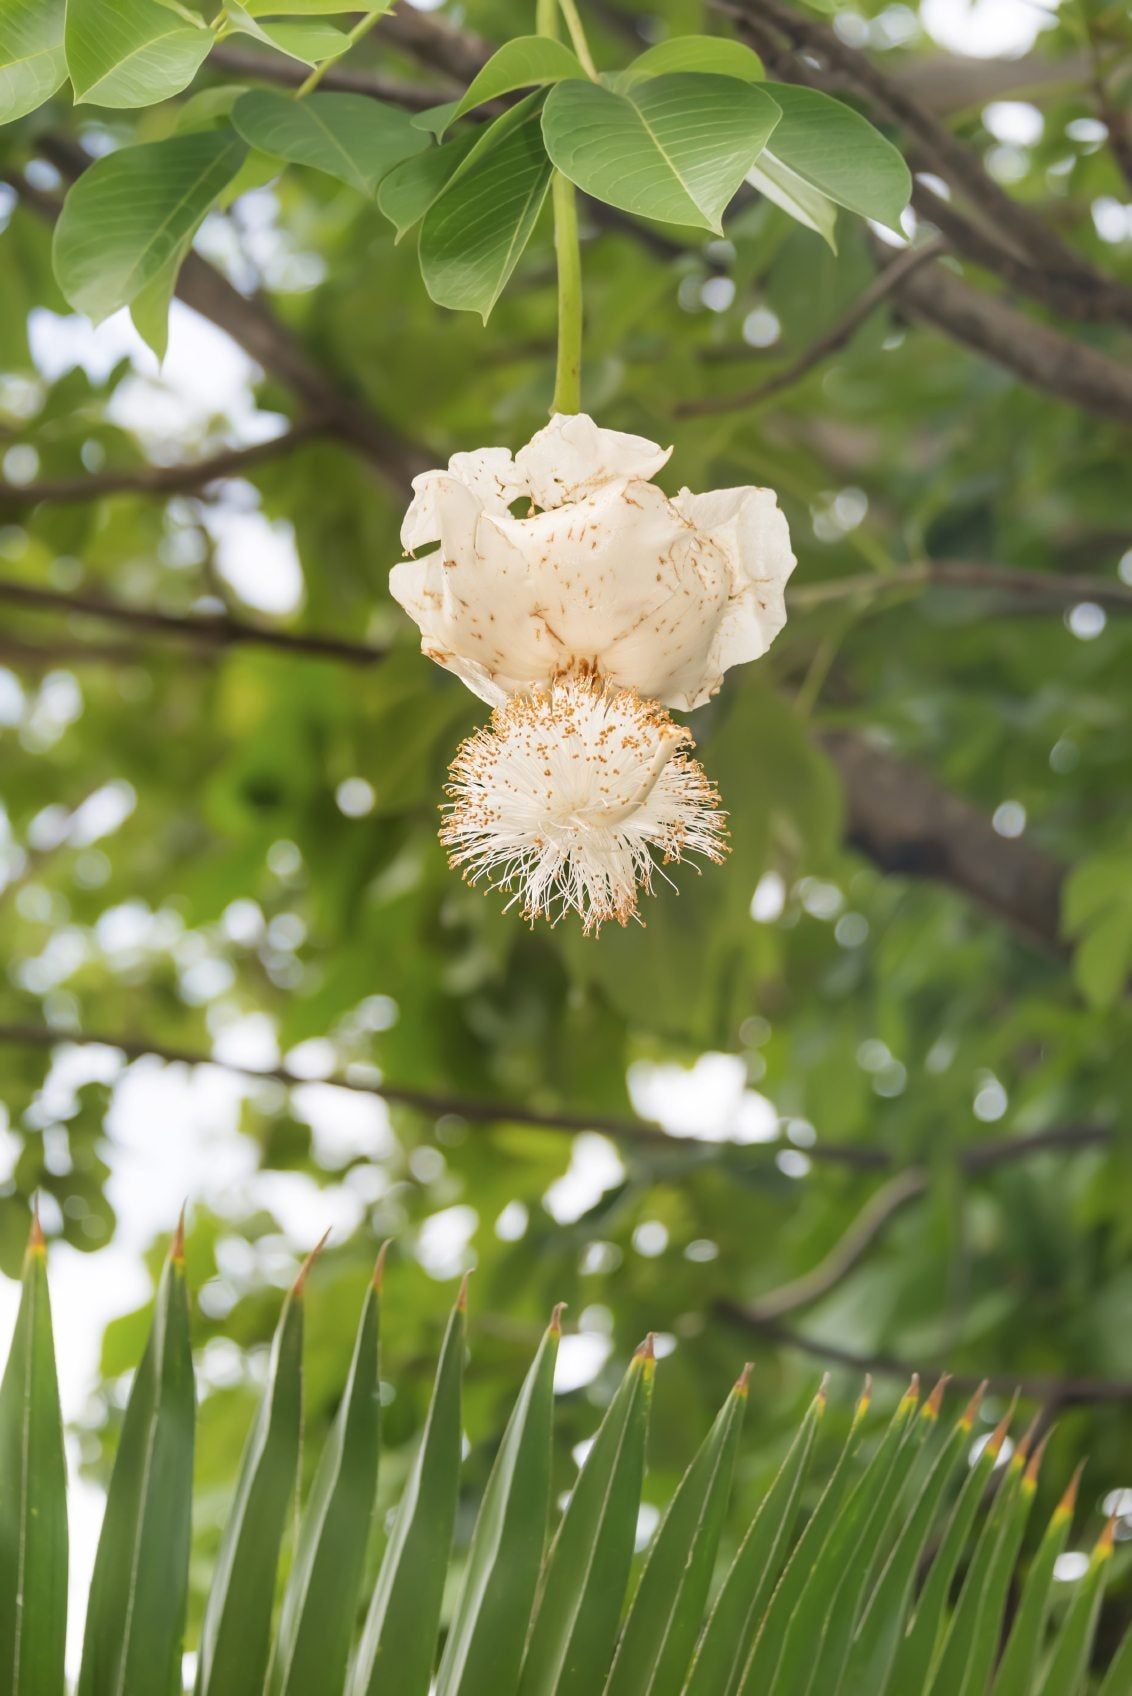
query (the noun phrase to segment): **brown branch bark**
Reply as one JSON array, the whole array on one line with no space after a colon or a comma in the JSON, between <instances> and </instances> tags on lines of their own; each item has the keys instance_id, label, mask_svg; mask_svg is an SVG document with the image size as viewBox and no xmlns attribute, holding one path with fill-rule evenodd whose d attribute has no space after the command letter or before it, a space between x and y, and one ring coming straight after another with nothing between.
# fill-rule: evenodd
<instances>
[{"instance_id":1,"label":"brown branch bark","mask_svg":"<svg viewBox=\"0 0 1132 1696\"><path fill-rule=\"evenodd\" d=\"M1092 414L1126 423L1132 422L1132 371L1084 343L1067 338L1007 305L1002 299L963 282L941 264L906 275L899 284L898 295L908 313L1009 370L1029 386L1071 402Z\"/></svg>"},{"instance_id":2,"label":"brown branch bark","mask_svg":"<svg viewBox=\"0 0 1132 1696\"><path fill-rule=\"evenodd\" d=\"M328 431L316 418L299 419L284 434L250 446L224 450L193 463L166 466L146 465L110 469L94 474L16 484L0 480L0 509L23 508L41 504L78 504L130 492L160 498L179 493L202 490L215 481L242 476Z\"/></svg>"},{"instance_id":3,"label":"brown branch bark","mask_svg":"<svg viewBox=\"0 0 1132 1696\"><path fill-rule=\"evenodd\" d=\"M90 592L61 591L21 582L0 581L0 604L16 605L30 611L82 616L136 630L152 637L178 641L199 649L216 650L244 645L363 666L371 666L386 657L384 648L330 635L304 633L256 625L227 613L182 615L110 601Z\"/></svg>"},{"instance_id":4,"label":"brown branch bark","mask_svg":"<svg viewBox=\"0 0 1132 1696\"><path fill-rule=\"evenodd\" d=\"M752 1145L674 1137L654 1122L638 1118L574 1111L537 1109L520 1104L424 1090L337 1074L318 1081L428 1114L455 1114L475 1123L514 1123L567 1134L596 1130L625 1145L680 1152L693 1160L717 1161L724 1155L737 1162L766 1161L793 1144L783 1141ZM0 1045L50 1049L67 1044L107 1047L121 1052L128 1061L149 1057L186 1066L212 1066L253 1080L266 1079L294 1087L312 1082L283 1066L255 1068L218 1060L208 1054L121 1033L65 1031L33 1024L0 1021ZM1109 1146L1113 1134L1106 1126L1063 1126L1021 1137L989 1139L961 1153L961 1168L974 1174L1047 1152L1077 1152ZM806 1151L814 1163L870 1173L896 1170L892 1154L871 1144L817 1144Z\"/></svg>"},{"instance_id":5,"label":"brown branch bark","mask_svg":"<svg viewBox=\"0 0 1132 1696\"><path fill-rule=\"evenodd\" d=\"M1020 936L1053 955L1064 956L1069 952L1060 935L1061 890L1068 869L1060 860L1022 839L1007 839L997 834L989 817L969 801L945 789L919 767L853 733L829 732L819 739L840 773L846 796L848 842L886 872L941 882L968 896L1016 930Z\"/></svg>"},{"instance_id":6,"label":"brown branch bark","mask_svg":"<svg viewBox=\"0 0 1132 1696\"><path fill-rule=\"evenodd\" d=\"M799 585L789 592L792 608L805 608L857 597L867 599L892 593L903 594L915 589L946 588L977 590L1003 597L1009 604L1017 600L1042 608L1059 610L1088 600L1113 611L1132 611L1132 586L1113 578L1001 567L976 561L933 560L884 574L873 572Z\"/></svg>"}]
</instances>

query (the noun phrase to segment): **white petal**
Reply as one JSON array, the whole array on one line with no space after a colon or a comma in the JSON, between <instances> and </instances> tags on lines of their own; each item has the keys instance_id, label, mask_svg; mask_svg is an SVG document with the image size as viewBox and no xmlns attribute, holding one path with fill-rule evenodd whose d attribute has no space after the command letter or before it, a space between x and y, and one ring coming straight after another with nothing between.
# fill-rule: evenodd
<instances>
[{"instance_id":1,"label":"white petal","mask_svg":"<svg viewBox=\"0 0 1132 1696\"><path fill-rule=\"evenodd\" d=\"M594 668L610 681L666 702L699 680L731 589L727 556L710 539L697 533L655 485L636 480L609 485L590 498L522 520L507 518L484 519L484 526L499 530L524 554L531 576L534 616L543 624L558 652L557 670ZM513 664L508 668L519 685L528 681Z\"/></svg>"},{"instance_id":2,"label":"white petal","mask_svg":"<svg viewBox=\"0 0 1132 1696\"><path fill-rule=\"evenodd\" d=\"M673 451L639 436L601 428L588 415L580 414L557 414L515 456L516 467L527 480L534 503L543 508L553 508L582 499L617 479L630 478L650 479L666 462Z\"/></svg>"},{"instance_id":3,"label":"white petal","mask_svg":"<svg viewBox=\"0 0 1132 1696\"><path fill-rule=\"evenodd\" d=\"M758 658L766 651L787 620L783 589L796 563L791 547L788 527L772 490L754 487L741 487L696 495L684 489L673 504L722 550L728 560L731 582L729 599L711 648L709 664L699 691L691 691L681 705L689 709L707 699L718 688L724 672L732 666Z\"/></svg>"},{"instance_id":4,"label":"white petal","mask_svg":"<svg viewBox=\"0 0 1132 1696\"><path fill-rule=\"evenodd\" d=\"M409 551L438 540L441 532L439 504L443 490L452 478L473 492L484 511L505 514L513 501L530 495L529 484L506 447L490 447L452 455L447 471L433 470L422 473L413 479L414 497L405 516L401 531L402 545Z\"/></svg>"}]
</instances>

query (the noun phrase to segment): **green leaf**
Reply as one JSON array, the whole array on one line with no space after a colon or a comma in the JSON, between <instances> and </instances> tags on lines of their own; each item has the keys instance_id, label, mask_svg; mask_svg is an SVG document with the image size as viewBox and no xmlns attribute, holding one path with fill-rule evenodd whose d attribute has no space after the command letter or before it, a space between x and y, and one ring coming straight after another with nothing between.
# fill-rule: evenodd
<instances>
[{"instance_id":1,"label":"green leaf","mask_svg":"<svg viewBox=\"0 0 1132 1696\"><path fill-rule=\"evenodd\" d=\"M777 125L779 113L774 101L751 83L713 75L683 74L643 79L621 94L589 82L563 82L550 91L543 116L543 133L552 162L581 190L630 214L721 232L721 215Z\"/></svg>"},{"instance_id":2,"label":"green leaf","mask_svg":"<svg viewBox=\"0 0 1132 1696\"><path fill-rule=\"evenodd\" d=\"M1110 1521L1096 1544L1087 1573L1077 1586L1043 1681L1038 1688L1037 1696L1079 1696L1084 1684L1108 1571L1114 1548L1115 1521Z\"/></svg>"},{"instance_id":3,"label":"green leaf","mask_svg":"<svg viewBox=\"0 0 1132 1696\"><path fill-rule=\"evenodd\" d=\"M9 1356L0 1387L0 1687L7 1696L63 1696L65 1684L64 1656L67 1614L68 1554L66 1470L43 1237L35 1221L25 1261L21 1295Z\"/></svg>"},{"instance_id":4,"label":"green leaf","mask_svg":"<svg viewBox=\"0 0 1132 1696\"><path fill-rule=\"evenodd\" d=\"M370 196L395 164L428 147L427 138L411 128L406 114L373 99L349 93L313 93L300 102L276 91L257 89L247 91L234 106L231 119L237 131L249 145L273 156L318 169Z\"/></svg>"},{"instance_id":5,"label":"green leaf","mask_svg":"<svg viewBox=\"0 0 1132 1696\"><path fill-rule=\"evenodd\" d=\"M423 217L478 139L473 132L457 137L439 147L430 147L399 164L383 179L377 193L377 206L396 228L398 241Z\"/></svg>"},{"instance_id":6,"label":"green leaf","mask_svg":"<svg viewBox=\"0 0 1132 1696\"><path fill-rule=\"evenodd\" d=\"M246 145L227 131L204 131L117 151L92 164L69 190L53 236L53 264L60 287L71 305L97 322L136 299L180 253L215 199L242 164Z\"/></svg>"},{"instance_id":7,"label":"green leaf","mask_svg":"<svg viewBox=\"0 0 1132 1696\"><path fill-rule=\"evenodd\" d=\"M645 1445L655 1365L651 1339L638 1351L609 1406L574 1487L547 1559L520 1682L520 1696L591 1696L601 1688L613 1653L632 1561L644 1473Z\"/></svg>"},{"instance_id":8,"label":"green leaf","mask_svg":"<svg viewBox=\"0 0 1132 1696\"><path fill-rule=\"evenodd\" d=\"M129 1397L111 1479L92 1578L77 1696L167 1696L180 1687L182 1642L188 1590L195 1411L188 1303L179 1233L159 1283L151 1333Z\"/></svg>"},{"instance_id":9,"label":"green leaf","mask_svg":"<svg viewBox=\"0 0 1132 1696\"><path fill-rule=\"evenodd\" d=\"M849 1655L839 1696L873 1696L884 1689L908 1615L909 1605L924 1552L946 1491L969 1451L978 1397L967 1406L938 1453L871 1594ZM926 1402L920 1419L932 1421L937 1417L938 1391Z\"/></svg>"},{"instance_id":10,"label":"green leaf","mask_svg":"<svg viewBox=\"0 0 1132 1696\"><path fill-rule=\"evenodd\" d=\"M849 1479L850 1464L859 1446L861 1425L870 1404L870 1392L867 1387L857 1403L849 1434L818 1502L792 1551L787 1565L766 1609L736 1689L743 1696L765 1696L779 1661L790 1620L806 1585L810 1572L835 1529Z\"/></svg>"},{"instance_id":11,"label":"green leaf","mask_svg":"<svg viewBox=\"0 0 1132 1696\"><path fill-rule=\"evenodd\" d=\"M420 265L427 291L435 303L455 309L478 311L485 322L528 242L549 187L551 171L540 133L541 92L526 97L498 119L480 137L426 213L420 235Z\"/></svg>"},{"instance_id":12,"label":"green leaf","mask_svg":"<svg viewBox=\"0 0 1132 1696\"><path fill-rule=\"evenodd\" d=\"M394 0L249 0L245 12L254 17L340 15L344 13L372 16L380 16L391 9Z\"/></svg>"},{"instance_id":13,"label":"green leaf","mask_svg":"<svg viewBox=\"0 0 1132 1696\"><path fill-rule=\"evenodd\" d=\"M768 1597L778 1575L789 1542L818 1427L825 1410L826 1394L824 1384L811 1404L779 1472L761 1504L726 1576L695 1654L685 1696L732 1696Z\"/></svg>"},{"instance_id":14,"label":"green leaf","mask_svg":"<svg viewBox=\"0 0 1132 1696\"><path fill-rule=\"evenodd\" d=\"M340 55L348 45L348 34L333 25L304 18L297 22L287 20L262 22L254 15L254 9L246 9L232 0L228 0L227 11L230 26L234 33L248 35L311 67Z\"/></svg>"},{"instance_id":15,"label":"green leaf","mask_svg":"<svg viewBox=\"0 0 1132 1696\"><path fill-rule=\"evenodd\" d=\"M350 1686L350 1696L428 1696L457 1503L461 1454L461 1390L466 1342L466 1291L464 1287L449 1320L422 1439L404 1487L370 1607Z\"/></svg>"},{"instance_id":16,"label":"green leaf","mask_svg":"<svg viewBox=\"0 0 1132 1696\"><path fill-rule=\"evenodd\" d=\"M691 34L671 37L645 50L616 78L616 89L623 91L642 78L673 73L699 73L720 75L745 81L761 81L766 73L758 55L743 43L724 37Z\"/></svg>"},{"instance_id":17,"label":"green leaf","mask_svg":"<svg viewBox=\"0 0 1132 1696\"><path fill-rule=\"evenodd\" d=\"M213 45L213 34L202 24L195 28L183 15L153 0L116 0L109 7L104 0L67 0L65 36L66 59L77 102L112 108L131 108L149 105L173 96L190 84Z\"/></svg>"},{"instance_id":18,"label":"green leaf","mask_svg":"<svg viewBox=\"0 0 1132 1696\"><path fill-rule=\"evenodd\" d=\"M820 235L833 252L837 252L836 231L837 212L834 203L781 162L772 149L766 148L747 175L746 182L798 222Z\"/></svg>"},{"instance_id":19,"label":"green leaf","mask_svg":"<svg viewBox=\"0 0 1132 1696\"><path fill-rule=\"evenodd\" d=\"M702 1620L728 1504L735 1456L748 1394L746 1369L727 1399L705 1441L685 1473L667 1509L648 1555L605 1688L605 1696L676 1696L682 1688Z\"/></svg>"},{"instance_id":20,"label":"green leaf","mask_svg":"<svg viewBox=\"0 0 1132 1696\"><path fill-rule=\"evenodd\" d=\"M1006 1648L998 1668L992 1696L1032 1696L1036 1681L1036 1674L1044 1642L1056 1562L1064 1548L1072 1522L1080 1473L1079 1469L1054 1512L1032 1563Z\"/></svg>"},{"instance_id":21,"label":"green leaf","mask_svg":"<svg viewBox=\"0 0 1132 1696\"><path fill-rule=\"evenodd\" d=\"M946 1621L946 1612L956 1571L966 1550L967 1541L1005 1439L1010 1420L1009 1412L984 1444L975 1463L970 1468L921 1591L912 1621L901 1643L885 1690L892 1696L903 1696L908 1690L926 1691Z\"/></svg>"},{"instance_id":22,"label":"green leaf","mask_svg":"<svg viewBox=\"0 0 1132 1696\"><path fill-rule=\"evenodd\" d=\"M181 267L192 243L192 236L180 246L173 258L131 303L129 309L131 319L138 333L160 361L164 360L168 347L170 309Z\"/></svg>"},{"instance_id":23,"label":"green leaf","mask_svg":"<svg viewBox=\"0 0 1132 1696\"><path fill-rule=\"evenodd\" d=\"M1098 1691L1097 1696L1127 1696L1127 1692L1132 1689L1132 1628L1128 1628L1118 1650Z\"/></svg>"},{"instance_id":24,"label":"green leaf","mask_svg":"<svg viewBox=\"0 0 1132 1696\"><path fill-rule=\"evenodd\" d=\"M271 1624L279 1553L294 1494L301 1436L304 1269L283 1306L273 1341L266 1387L247 1440L233 1502L222 1537L201 1628L195 1696L240 1696L263 1689L271 1646Z\"/></svg>"},{"instance_id":25,"label":"green leaf","mask_svg":"<svg viewBox=\"0 0 1132 1696\"><path fill-rule=\"evenodd\" d=\"M931 1696L983 1696L1001 1635L1002 1614L1036 1487L1036 1464L1027 1466L1025 1445L1019 1445L1009 1464L990 1514L984 1522L940 1651L935 1677L930 1687Z\"/></svg>"},{"instance_id":26,"label":"green leaf","mask_svg":"<svg viewBox=\"0 0 1132 1696\"><path fill-rule=\"evenodd\" d=\"M452 110L444 128L475 107L518 89L535 86L541 87L574 78L586 79L586 73L577 57L564 43L545 36L520 36L511 40L495 52L474 78L465 93Z\"/></svg>"},{"instance_id":27,"label":"green leaf","mask_svg":"<svg viewBox=\"0 0 1132 1696\"><path fill-rule=\"evenodd\" d=\"M477 1517L460 1589L435 1685L436 1696L502 1696L516 1687L545 1543L551 1476L551 1435L554 1371L560 1333L557 1309L523 1385L505 1432Z\"/></svg>"},{"instance_id":28,"label":"green leaf","mask_svg":"<svg viewBox=\"0 0 1132 1696\"><path fill-rule=\"evenodd\" d=\"M67 71L64 43L65 0L8 0L0 10L0 124L9 123L36 109L51 97L66 79Z\"/></svg>"},{"instance_id":29,"label":"green leaf","mask_svg":"<svg viewBox=\"0 0 1132 1696\"><path fill-rule=\"evenodd\" d=\"M822 92L792 84L767 83L765 88L782 110L782 118L774 134L773 157L835 203L901 233L901 215L909 202L912 186L910 172L898 150L856 111Z\"/></svg>"},{"instance_id":30,"label":"green leaf","mask_svg":"<svg viewBox=\"0 0 1132 1696\"><path fill-rule=\"evenodd\" d=\"M412 126L434 136L440 136L450 123L459 101L454 100L442 103L413 114L410 120Z\"/></svg>"},{"instance_id":31,"label":"green leaf","mask_svg":"<svg viewBox=\"0 0 1132 1696\"><path fill-rule=\"evenodd\" d=\"M271 1696L307 1696L315 1690L342 1690L356 1619L359 1592L372 1519L377 1482L380 1426L379 1319L384 1250L363 1304L348 1379L338 1413L324 1446L300 1526L294 1559L284 1595L270 1677Z\"/></svg>"},{"instance_id":32,"label":"green leaf","mask_svg":"<svg viewBox=\"0 0 1132 1696\"><path fill-rule=\"evenodd\" d=\"M873 1455L859 1473L851 1493L813 1563L787 1628L769 1696L805 1696L816 1686L819 1691L837 1690L861 1595L896 1498L905 1481L918 1447L907 1440L911 1429L923 1434L925 1428L914 1419L918 1398L916 1381L899 1403Z\"/></svg>"}]
</instances>

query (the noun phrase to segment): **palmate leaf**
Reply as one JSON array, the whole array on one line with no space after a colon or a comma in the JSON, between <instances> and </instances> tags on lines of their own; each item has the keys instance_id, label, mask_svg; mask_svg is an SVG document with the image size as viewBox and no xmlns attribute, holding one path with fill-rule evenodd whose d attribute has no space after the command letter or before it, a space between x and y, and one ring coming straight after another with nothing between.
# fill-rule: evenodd
<instances>
[{"instance_id":1,"label":"palmate leaf","mask_svg":"<svg viewBox=\"0 0 1132 1696\"><path fill-rule=\"evenodd\" d=\"M249 1436L204 1615L193 1696L247 1696L250 1691L331 1696L736 1696L1084 1696L1114 1532L1109 1524L1056 1629L1048 1629L1054 1568L1071 1524L1077 1479L1062 1498L1032 1560L1005 1645L1003 1618L1041 1460L1023 1440L1002 1471L990 1512L978 1513L1009 1425L1009 1413L968 1468L977 1397L949 1430L938 1431L942 1383L919 1411L914 1385L859 1464L869 1395L862 1396L831 1475L797 1536L793 1524L826 1400L819 1390L705 1621L747 1397L744 1373L670 1500L617 1640L640 1502L654 1361L648 1344L633 1358L589 1449L546 1556L557 1309L517 1400L475 1522L436 1680L432 1679L458 1494L466 1290L462 1288L444 1337L432 1398L348 1677L378 1465L378 1276L366 1294L345 1392L317 1468L285 1589L273 1665L265 1675L277 1564L293 1494L300 1437L304 1270L280 1313L265 1390ZM160 1281L151 1335L128 1401L96 1560L77 1696L171 1696L179 1687L188 1568L194 1413L187 1303L179 1236ZM13 1696L63 1696L66 1539L63 1455L41 1240L33 1234L17 1326L0 1393L0 1688ZM1126 1696L1132 1638L1101 1677L1098 1696Z\"/></svg>"},{"instance_id":2,"label":"palmate leaf","mask_svg":"<svg viewBox=\"0 0 1132 1696\"><path fill-rule=\"evenodd\" d=\"M396 1690L402 1696L427 1696L430 1687L457 1502L461 1451L461 1391L466 1340L467 1283L465 1279L447 1327L422 1439L406 1484L375 1587L350 1685L351 1696L382 1696L383 1691Z\"/></svg>"},{"instance_id":3,"label":"palmate leaf","mask_svg":"<svg viewBox=\"0 0 1132 1696\"><path fill-rule=\"evenodd\" d=\"M827 1403L824 1383L811 1405L779 1473L759 1509L725 1579L696 1652L686 1691L688 1696L732 1696L769 1594L785 1559L801 1489L807 1473L817 1431Z\"/></svg>"},{"instance_id":4,"label":"palmate leaf","mask_svg":"<svg viewBox=\"0 0 1132 1696\"><path fill-rule=\"evenodd\" d=\"M358 1598L377 1485L380 1416L379 1311L385 1252L382 1248L363 1306L347 1382L336 1418L324 1446L300 1526L296 1550L283 1601L269 1681L271 1696L302 1696L321 1687L335 1692L342 1690L355 1626Z\"/></svg>"},{"instance_id":5,"label":"palmate leaf","mask_svg":"<svg viewBox=\"0 0 1132 1696\"><path fill-rule=\"evenodd\" d=\"M223 1533L201 1629L195 1696L240 1696L263 1687L271 1646L271 1625L279 1554L293 1497L300 1451L302 1404L303 1291L309 1260L285 1301L273 1341L267 1383L247 1443L232 1507Z\"/></svg>"},{"instance_id":6,"label":"palmate leaf","mask_svg":"<svg viewBox=\"0 0 1132 1696\"><path fill-rule=\"evenodd\" d=\"M66 1472L43 1237L35 1220L25 1261L20 1305L8 1361L0 1386L0 1689L8 1696L63 1696L67 1609L68 1539L66 1509Z\"/></svg>"},{"instance_id":7,"label":"palmate leaf","mask_svg":"<svg viewBox=\"0 0 1132 1696\"><path fill-rule=\"evenodd\" d=\"M550 1492L553 1379L560 1335L560 1310L556 1309L514 1408L492 1470L474 1528L462 1587L456 1604L436 1682L436 1696L504 1696L516 1687L545 1542Z\"/></svg>"},{"instance_id":8,"label":"palmate leaf","mask_svg":"<svg viewBox=\"0 0 1132 1696\"><path fill-rule=\"evenodd\" d=\"M632 1560L644 1471L645 1443L655 1364L651 1338L639 1350L610 1406L584 1463L555 1538L542 1580L520 1682L520 1696L592 1696L607 1671L615 1642Z\"/></svg>"},{"instance_id":9,"label":"palmate leaf","mask_svg":"<svg viewBox=\"0 0 1132 1696\"><path fill-rule=\"evenodd\" d=\"M739 1436L748 1396L748 1367L737 1381L699 1452L684 1475L665 1514L647 1558L605 1689L605 1696L676 1696L682 1687L703 1616L725 1518Z\"/></svg>"},{"instance_id":10,"label":"palmate leaf","mask_svg":"<svg viewBox=\"0 0 1132 1696\"><path fill-rule=\"evenodd\" d=\"M195 1415L194 1384L181 1231L177 1233L159 1283L151 1334L129 1397L111 1479L92 1578L77 1696L166 1696L179 1685L188 1584Z\"/></svg>"}]
</instances>

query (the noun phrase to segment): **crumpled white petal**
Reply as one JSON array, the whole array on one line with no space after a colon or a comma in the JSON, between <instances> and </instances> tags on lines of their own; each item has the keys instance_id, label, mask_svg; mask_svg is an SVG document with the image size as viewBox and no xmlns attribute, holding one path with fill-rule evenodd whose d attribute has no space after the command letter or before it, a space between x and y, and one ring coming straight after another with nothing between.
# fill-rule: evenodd
<instances>
[{"instance_id":1,"label":"crumpled white petal","mask_svg":"<svg viewBox=\"0 0 1132 1696\"><path fill-rule=\"evenodd\" d=\"M535 505L546 509L577 501L622 478L650 479L668 460L673 450L636 435L600 428L587 414L557 414L515 455L515 464L527 480Z\"/></svg>"},{"instance_id":2,"label":"crumpled white petal","mask_svg":"<svg viewBox=\"0 0 1132 1696\"><path fill-rule=\"evenodd\" d=\"M443 491L453 479L470 490L486 512L505 513L513 501L530 496L531 491L526 478L516 465L510 450L504 447L491 447L451 456L447 473L439 470L424 472L413 479L414 498L406 514L401 531L402 544L409 552L440 538L440 507Z\"/></svg>"},{"instance_id":3,"label":"crumpled white petal","mask_svg":"<svg viewBox=\"0 0 1132 1696\"><path fill-rule=\"evenodd\" d=\"M668 451L643 438L601 429L587 415L558 416L513 458L501 447L453 457L449 469L419 476L401 537L408 548L439 542L438 551L400 563L391 574L391 592L422 629L422 649L492 705L565 675L593 675L681 710L691 710L716 692L728 667L763 655L785 622L784 586L795 563L785 519L771 490L747 487L668 497L649 480L668 458ZM510 510L523 497L533 504L524 517Z\"/></svg>"}]
</instances>

